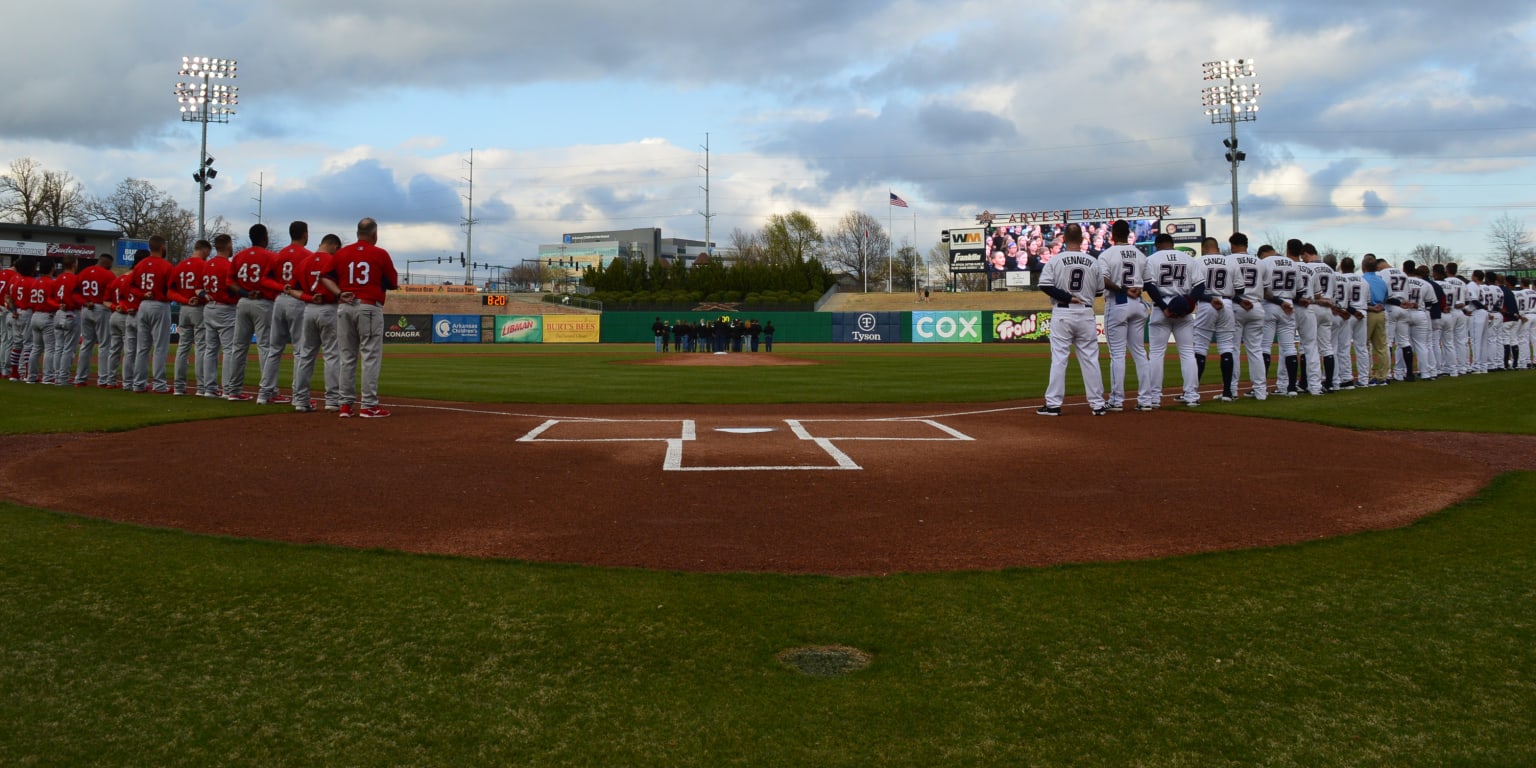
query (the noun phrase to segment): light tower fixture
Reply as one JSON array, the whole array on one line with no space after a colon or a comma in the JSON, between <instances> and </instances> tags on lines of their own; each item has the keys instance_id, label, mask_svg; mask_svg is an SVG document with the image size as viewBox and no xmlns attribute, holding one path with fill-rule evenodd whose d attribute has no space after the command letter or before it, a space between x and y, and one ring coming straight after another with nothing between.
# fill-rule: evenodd
<instances>
[{"instance_id":1,"label":"light tower fixture","mask_svg":"<svg viewBox=\"0 0 1536 768\"><path fill-rule=\"evenodd\" d=\"M1229 59L1203 63L1204 80L1226 82L1206 87L1202 92L1206 115L1213 124L1227 123L1230 127L1230 137L1223 140L1230 169L1232 188L1232 232L1239 232L1238 164L1246 159L1246 153L1239 149L1236 127L1239 122L1249 122L1257 119L1260 90L1256 83L1238 82L1254 76L1254 59Z\"/></svg>"},{"instance_id":2,"label":"light tower fixture","mask_svg":"<svg viewBox=\"0 0 1536 768\"><path fill-rule=\"evenodd\" d=\"M235 78L237 74L237 62L232 59L183 56L179 75L191 79L177 83L175 91L179 104L182 122L201 122L201 146L198 167L193 176L198 185L199 210L198 215L198 239L206 239L205 220L205 196L218 172L213 167L214 159L207 153L207 127L209 123L228 123L238 102L239 87L215 81Z\"/></svg>"}]
</instances>

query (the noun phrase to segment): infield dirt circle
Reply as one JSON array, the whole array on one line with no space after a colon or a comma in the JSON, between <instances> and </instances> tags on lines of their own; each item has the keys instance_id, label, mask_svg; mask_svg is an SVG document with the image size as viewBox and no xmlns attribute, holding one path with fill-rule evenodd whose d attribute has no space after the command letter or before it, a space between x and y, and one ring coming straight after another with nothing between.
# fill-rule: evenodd
<instances>
[{"instance_id":1,"label":"infield dirt circle","mask_svg":"<svg viewBox=\"0 0 1536 768\"><path fill-rule=\"evenodd\" d=\"M977 569L1130 559L1281 544L1402 525L1474 494L1500 469L1530 465L1530 439L1469 436L1389 435L1175 409L1092 418L1081 407L1055 419L1033 414L1038 403L737 406L488 406L396 401L391 419L365 420L289 412L148 428L126 433L11 438L0 443L0 486L11 501L55 510L203 533L409 551L677 570L852 574ZM89 467L79 483L65 485L49 467ZM1499 463L1480 458L1498 450Z\"/></svg>"}]
</instances>

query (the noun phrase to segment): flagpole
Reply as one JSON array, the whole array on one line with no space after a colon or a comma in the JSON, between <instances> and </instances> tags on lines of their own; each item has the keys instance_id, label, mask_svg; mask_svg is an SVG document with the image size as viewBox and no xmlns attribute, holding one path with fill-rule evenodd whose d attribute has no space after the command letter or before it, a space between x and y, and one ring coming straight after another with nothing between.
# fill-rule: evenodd
<instances>
[{"instance_id":1,"label":"flagpole","mask_svg":"<svg viewBox=\"0 0 1536 768\"><path fill-rule=\"evenodd\" d=\"M892 291L894 252L893 211L894 207L893 200L894 192L888 188L888 203L887 207L888 213L888 235L890 242L888 246L888 271L887 292L891 293Z\"/></svg>"},{"instance_id":2,"label":"flagpole","mask_svg":"<svg viewBox=\"0 0 1536 768\"><path fill-rule=\"evenodd\" d=\"M916 278L915 263L918 254L917 245L917 232L918 228L917 221L917 212L913 208L913 214L914 238L912 248L911 267L910 267L915 295L920 294Z\"/></svg>"}]
</instances>

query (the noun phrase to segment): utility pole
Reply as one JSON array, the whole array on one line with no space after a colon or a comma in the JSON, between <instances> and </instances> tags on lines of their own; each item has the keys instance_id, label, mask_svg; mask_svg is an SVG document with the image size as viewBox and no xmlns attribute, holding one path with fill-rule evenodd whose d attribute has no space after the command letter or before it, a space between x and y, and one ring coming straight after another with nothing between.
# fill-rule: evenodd
<instances>
[{"instance_id":1,"label":"utility pole","mask_svg":"<svg viewBox=\"0 0 1536 768\"><path fill-rule=\"evenodd\" d=\"M263 223L263 209L264 187L264 172L260 172L257 185L258 187L258 195L251 199L258 203L258 208L255 213L258 225Z\"/></svg>"},{"instance_id":2,"label":"utility pole","mask_svg":"<svg viewBox=\"0 0 1536 768\"><path fill-rule=\"evenodd\" d=\"M468 170L468 176L466 180L468 184L468 216L463 219L463 224L466 229L466 245L465 252L460 255L466 270L465 285L473 285L471 264L473 259L472 252L472 236L473 226L476 222L473 216L473 191L474 187L473 172L474 162L473 155L474 151L471 147L469 158L467 162Z\"/></svg>"},{"instance_id":3,"label":"utility pole","mask_svg":"<svg viewBox=\"0 0 1536 768\"><path fill-rule=\"evenodd\" d=\"M705 163L700 167L705 173L705 183L701 188L705 194L705 209L702 215L705 221L705 243L706 253L713 257L713 252L711 234L711 227L713 215L710 208L710 172L709 159L710 151L709 140L710 134L706 132L706 141L703 147L705 155Z\"/></svg>"}]
</instances>

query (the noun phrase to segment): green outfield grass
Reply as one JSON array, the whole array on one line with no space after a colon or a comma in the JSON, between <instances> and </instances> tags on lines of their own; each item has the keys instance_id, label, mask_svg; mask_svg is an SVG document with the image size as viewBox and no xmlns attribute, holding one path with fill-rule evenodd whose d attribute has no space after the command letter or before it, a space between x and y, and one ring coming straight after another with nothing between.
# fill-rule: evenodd
<instances>
[{"instance_id":1,"label":"green outfield grass","mask_svg":"<svg viewBox=\"0 0 1536 768\"><path fill-rule=\"evenodd\" d=\"M1476 499L1404 529L1274 549L1125 564L858 579L657 573L350 551L191 536L0 505L0 765L916 765L1375 766L1536 764L1536 516L1529 514L1536 473L1510 473ZM429 350L391 347L385 366L385 395L518 402L518 391L573 392L561 402L694 402L661 394L692 381L704 402L782 401L762 369L654 369L619 362L654 354L640 347ZM817 379L774 379L815 401L1034 399L1043 390L1046 364L1036 349L995 347L785 348L783 354L824 360ZM1536 375L1509 373L1315 398L1210 406L1189 415L1226 411L1367 427L1534 432L1518 415ZM271 412L248 404L0 383L0 433L122 429L166 421ZM873 654L872 667L844 678L815 680L783 668L773 654L795 645L847 644Z\"/></svg>"}]
</instances>

